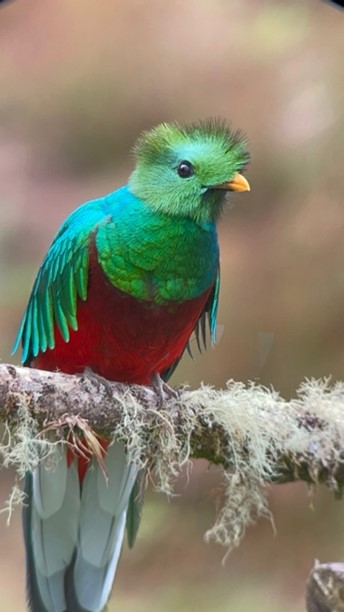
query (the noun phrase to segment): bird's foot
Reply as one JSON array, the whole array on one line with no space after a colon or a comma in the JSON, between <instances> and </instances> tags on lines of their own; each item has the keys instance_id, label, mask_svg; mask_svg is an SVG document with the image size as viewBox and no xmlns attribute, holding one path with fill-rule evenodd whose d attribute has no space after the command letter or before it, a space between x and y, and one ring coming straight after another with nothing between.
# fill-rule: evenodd
<instances>
[{"instance_id":1,"label":"bird's foot","mask_svg":"<svg viewBox=\"0 0 344 612\"><path fill-rule=\"evenodd\" d=\"M157 395L159 408L162 408L165 403L170 400L175 399L175 400L179 398L179 394L177 390L168 385L161 377L158 373L155 373L152 378L152 386L155 391Z\"/></svg>"},{"instance_id":2,"label":"bird's foot","mask_svg":"<svg viewBox=\"0 0 344 612\"><path fill-rule=\"evenodd\" d=\"M111 399L113 398L113 392L111 384L106 378L98 374L88 367L85 367L83 374L83 380L89 380L97 389L99 392L103 388L105 388L105 391L108 397Z\"/></svg>"}]
</instances>

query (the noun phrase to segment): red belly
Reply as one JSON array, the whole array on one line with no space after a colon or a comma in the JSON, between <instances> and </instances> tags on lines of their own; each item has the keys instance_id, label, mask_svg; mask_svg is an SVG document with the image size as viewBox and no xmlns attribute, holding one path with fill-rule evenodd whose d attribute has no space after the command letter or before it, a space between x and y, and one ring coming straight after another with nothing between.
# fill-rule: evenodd
<instances>
[{"instance_id":1,"label":"red belly","mask_svg":"<svg viewBox=\"0 0 344 612\"><path fill-rule=\"evenodd\" d=\"M167 368L181 355L210 294L212 287L198 297L190 300L158 306L149 302L137 300L117 289L106 278L96 262L91 268L86 302L79 300L77 309L78 331L71 331L70 341L65 343L56 327L55 330L55 348L42 353L30 364L34 367L49 370L60 370L66 373L83 372L86 366L108 379L130 383L149 384L154 373L161 373Z\"/></svg>"}]
</instances>

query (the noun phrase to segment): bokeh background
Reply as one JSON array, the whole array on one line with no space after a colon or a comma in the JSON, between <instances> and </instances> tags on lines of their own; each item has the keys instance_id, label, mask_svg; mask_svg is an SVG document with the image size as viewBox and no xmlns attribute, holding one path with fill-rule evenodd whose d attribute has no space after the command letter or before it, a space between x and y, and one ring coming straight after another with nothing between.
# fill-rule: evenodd
<instances>
[{"instance_id":1,"label":"bokeh background","mask_svg":"<svg viewBox=\"0 0 344 612\"><path fill-rule=\"evenodd\" d=\"M165 3L160 0L63 0L47 2L20 0L0 6L0 359L18 364L19 356L8 356L37 268L60 222L77 204L117 188L125 182L133 163L131 149L138 132L162 121L222 116L248 133L253 159L247 173L252 193L234 196L220 227L222 258L222 288L219 317L221 339L216 348L192 361L186 356L173 380L196 386L202 381L221 387L229 378L258 380L291 397L305 376L343 378L344 358L344 171L343 12L319 0L174 0ZM298 612L304 609L303 596L306 578L315 557L323 561L344 559L344 507L323 490L312 494L302 485L278 486L268 491L277 529L275 537L268 521L262 520L248 530L245 540L222 567L223 549L203 542L203 534L215 518L215 492L222 482L218 471L202 462L195 462L189 483L182 477L171 501L151 491L147 496L141 532L134 550L124 549L110 610L171 612L214 611ZM25 611L23 550L18 510L8 529L5 516L0 514L0 610ZM0 505L4 505L11 486L12 474L1 472Z\"/></svg>"}]
</instances>

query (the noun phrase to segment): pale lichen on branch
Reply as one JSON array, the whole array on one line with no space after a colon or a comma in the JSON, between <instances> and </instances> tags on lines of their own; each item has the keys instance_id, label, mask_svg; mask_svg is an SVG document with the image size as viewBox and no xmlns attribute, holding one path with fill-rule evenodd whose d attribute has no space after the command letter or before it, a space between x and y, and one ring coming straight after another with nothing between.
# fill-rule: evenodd
<instances>
[{"instance_id":1,"label":"pale lichen on branch","mask_svg":"<svg viewBox=\"0 0 344 612\"><path fill-rule=\"evenodd\" d=\"M41 460L47 461L53 454L56 443L71 443L71 433L78 439L97 440L95 434L124 441L131 459L149 472L157 489L172 494L174 480L191 459L204 458L224 469L224 486L223 505L212 528L205 536L231 548L239 543L247 525L259 515L269 515L264 484L301 480L313 484L322 483L341 495L344 481L344 383L331 386L328 380L303 382L295 399L285 400L275 391L253 383L228 382L226 388L218 391L206 385L194 390L183 388L162 406L153 388L100 381L86 374L73 376L5 365L0 365L0 419L5 425L5 439L1 448L3 464L15 466L21 478L26 469L31 469Z\"/></svg>"}]
</instances>

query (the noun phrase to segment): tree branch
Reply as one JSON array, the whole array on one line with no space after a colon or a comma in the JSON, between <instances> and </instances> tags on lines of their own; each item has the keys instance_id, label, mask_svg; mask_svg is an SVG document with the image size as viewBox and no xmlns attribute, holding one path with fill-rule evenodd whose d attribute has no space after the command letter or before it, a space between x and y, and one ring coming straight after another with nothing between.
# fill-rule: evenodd
<instances>
[{"instance_id":1,"label":"tree branch","mask_svg":"<svg viewBox=\"0 0 344 612\"><path fill-rule=\"evenodd\" d=\"M192 458L204 458L222 467L225 481L221 507L213 527L207 532L206 537L226 545L229 549L238 544L248 524L259 515L269 515L263 484L289 482L299 480L314 484L323 483L338 495L342 493L344 482L344 383L338 383L330 387L329 380L307 381L300 386L294 399L285 401L276 391L251 383L247 385L230 380L225 390L217 391L210 387L202 386L194 391L184 388L161 405L161 400L153 388L109 382L90 373L74 376L6 365L0 365L0 421L5 423L6 438L0 447L4 465L14 465L20 477L28 469L33 469L39 461L48 461L56 446L56 440L86 441L97 456L97 435L123 441L131 459L151 475L157 488L168 493L172 491L173 482L183 466ZM333 589L329 591L327 565L325 582L318 566L312 572L307 593L309 612L337 609L327 606L326 594L333 598ZM344 585L344 577L341 567L334 586Z\"/></svg>"},{"instance_id":2,"label":"tree branch","mask_svg":"<svg viewBox=\"0 0 344 612\"><path fill-rule=\"evenodd\" d=\"M344 609L344 563L328 563L320 564L317 560L310 574L306 594L306 606L307 612L339 612Z\"/></svg>"},{"instance_id":3,"label":"tree branch","mask_svg":"<svg viewBox=\"0 0 344 612\"><path fill-rule=\"evenodd\" d=\"M164 412L169 411L171 420L178 436L183 436L184 423L183 410L193 414L192 430L190 434L190 457L206 459L215 464L221 464L226 468L234 466L236 462L233 452L240 445L243 456L251 454L252 446L264 446L269 457L270 468L266 474L266 482L282 483L300 480L310 483L323 483L340 493L344 483L344 386L340 383L331 388L328 381L313 381L303 384L298 391L297 398L289 401L282 399L276 392L257 385L229 382L226 390L217 391L205 386L194 392L184 388L178 389L178 397L169 399L164 406ZM132 401L150 430L159 423L160 399L153 388L107 381L87 373L83 375L68 375L57 372L49 372L4 364L0 366L0 422L6 422L12 427L18 423L18 409L25 402L26 407L41 429L53 422L63 423L66 414L86 420L96 433L111 438L116 433L116 429L123 420L123 405ZM233 418L230 436L227 422ZM270 435L271 448L265 445ZM222 419L227 408L227 419Z\"/></svg>"}]
</instances>

